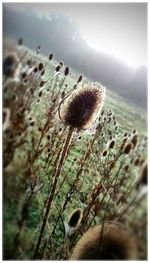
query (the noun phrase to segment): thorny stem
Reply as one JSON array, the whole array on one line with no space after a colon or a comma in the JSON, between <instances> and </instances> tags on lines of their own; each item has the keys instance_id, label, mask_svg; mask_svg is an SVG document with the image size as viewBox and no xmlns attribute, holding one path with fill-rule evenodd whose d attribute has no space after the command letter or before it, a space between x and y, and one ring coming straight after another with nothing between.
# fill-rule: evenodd
<instances>
[{"instance_id":1,"label":"thorny stem","mask_svg":"<svg viewBox=\"0 0 150 263\"><path fill-rule=\"evenodd\" d=\"M51 191L50 192L48 198L48 200L45 212L43 219L43 220L40 232L36 246L34 254L33 259L36 259L41 243L43 235L45 228L49 213L53 199L55 192L57 184L58 179L62 168L63 166L64 161L68 151L69 146L71 142L74 130L74 128L70 126L68 134L66 138L66 140L63 147L61 155L55 170L54 173L54 177L53 175L54 180Z\"/></svg>"}]
</instances>

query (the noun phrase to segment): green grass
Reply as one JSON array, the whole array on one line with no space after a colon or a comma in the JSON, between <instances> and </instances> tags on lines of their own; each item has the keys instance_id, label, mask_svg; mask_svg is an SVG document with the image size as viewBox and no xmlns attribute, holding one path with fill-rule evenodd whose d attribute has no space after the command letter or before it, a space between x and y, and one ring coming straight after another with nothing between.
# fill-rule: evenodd
<instances>
[{"instance_id":1,"label":"green grass","mask_svg":"<svg viewBox=\"0 0 150 263\"><path fill-rule=\"evenodd\" d=\"M13 244L17 226L17 220L20 216L20 210L27 194L27 186L35 175L37 176L38 186L43 185L42 189L34 194L30 201L27 218L24 223L21 233L17 259L30 259L32 258L35 245L40 229L44 206L53 179L52 178L55 163L55 159L59 150L63 147L63 141L68 131L60 121L57 115L57 106L51 123L52 127L46 132L41 143L44 147L41 153L33 164L26 161L29 152L31 156L35 153L32 144L33 140L37 143L40 136L39 127L43 127L47 118L46 114L50 108L51 104L51 98L47 90L50 84L46 84L43 89L43 96L38 103L38 98L39 86L35 93L35 97L31 105L31 110L25 114L25 121L28 125L26 138L27 143L21 147L15 150L13 159L9 166L14 166L14 172L4 171L5 175L6 186L4 190L6 195L4 214L4 242L5 258L8 253L8 259L12 257L10 248ZM59 259L61 250L64 243L64 236L62 224L62 219L65 223L72 210L79 207L85 209L89 200L91 192L103 175L103 168L107 169L107 165L114 157L117 154L125 132L132 132L135 128L141 140L147 133L147 123L146 119L147 113L134 105L129 104L127 100L113 91L106 90L106 98L104 106L105 116L107 116L107 112L111 109L115 117L119 131L115 131L113 121L109 124L105 121L104 126L103 136L100 134L97 138L92 150L92 152L82 171L79 184L77 186L72 199L69 201L65 210L62 214L57 229L52 237L52 242L47 249L45 253L51 253L51 259ZM75 179L81 163L81 159L85 154L88 144L93 138L91 132L80 133L75 136L75 137L68 156L61 173L58 183L58 188L65 177L67 177L60 191L58 191L53 202L44 238L48 240L57 218L61 210L71 186ZM125 164L129 164L132 168L128 177L129 183L135 181L135 175L139 173L138 168L133 166L133 161L139 153L146 160L146 155L145 150L140 152L138 148L129 158L122 157L116 163L116 165L110 173L110 181L115 177L122 161L123 163L119 176L119 180L126 175L124 171ZM53 74L57 61L49 62L45 56L41 55L36 56L33 51L29 50L26 59L31 57L41 62L46 63L46 72L44 76L44 80L49 79ZM70 68L71 75L66 78L63 89L66 93L73 88L80 74ZM108 132L110 129L116 141L115 148L111 150L106 158L102 158L102 153L108 146L110 139ZM52 139L56 136L55 141L51 149L52 160L50 164L46 164L47 156L47 135L51 135ZM94 224L101 222L102 218L105 213L105 208L109 199L108 193L106 199L100 211L100 215L94 220ZM29 127L29 119L30 115L35 121L34 127ZM115 206L112 201L107 212L115 210ZM120 187L120 191L124 192L126 186L124 182L124 185ZM3 140L7 145L7 135ZM106 181L106 186L109 185L109 177ZM83 78L84 83L91 81ZM84 198L83 203L80 198L81 194ZM68 251L65 251L63 256L66 257ZM59 132L60 126L64 131ZM31 174L27 171L31 167ZM76 139L81 135L81 140ZM89 215L92 219L93 212ZM74 158L78 159L74 164ZM132 198L133 194L129 199L129 202ZM49 259L47 255L45 259ZM66 89L65 84L68 85Z\"/></svg>"}]
</instances>

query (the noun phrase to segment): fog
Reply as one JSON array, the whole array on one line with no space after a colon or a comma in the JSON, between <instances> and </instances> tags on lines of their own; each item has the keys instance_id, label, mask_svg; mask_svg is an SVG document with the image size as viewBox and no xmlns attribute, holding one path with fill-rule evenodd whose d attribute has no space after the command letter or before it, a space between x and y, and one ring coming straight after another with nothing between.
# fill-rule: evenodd
<instances>
[{"instance_id":1,"label":"fog","mask_svg":"<svg viewBox=\"0 0 150 263\"><path fill-rule=\"evenodd\" d=\"M40 11L40 7L36 4L27 9L25 5L3 4L3 31L4 37L10 37L17 40L18 38L22 37L25 45L31 48L34 48L41 44L43 54L47 55L51 52L53 52L57 60L63 60L65 64L73 68L93 81L99 81L109 89L117 92L125 97L131 102L141 106L146 109L147 105L147 67L142 65L136 68L130 67L121 59L117 59L117 50L112 57L109 47L104 50L104 43L100 46L101 52L96 48L96 44L90 44L90 39L87 39L88 27L84 32L84 27L80 25L75 17L69 13L63 11L49 8L47 12L45 8ZM132 43L132 49L128 50L128 54L133 52L135 58L140 44L140 62L146 65L146 52L147 54L146 45L146 27L144 23L142 27L137 23L137 31L134 36L134 41L132 41L132 30L127 40ZM142 42L138 43L138 36L144 29L144 36L141 35ZM95 28L89 29L89 33L97 30L96 25ZM105 34L105 27L101 30L103 37ZM146 14L142 11L144 22L146 18L144 15ZM113 34L109 36L112 41L113 46ZM121 23L118 27L121 33ZM87 19L87 13L84 18ZM119 14L119 18L121 22L121 17ZM119 46L118 49L118 58L119 54ZM109 46L111 46L111 42L110 40ZM134 19L132 23L136 22ZM107 30L106 35L109 33Z\"/></svg>"}]
</instances>

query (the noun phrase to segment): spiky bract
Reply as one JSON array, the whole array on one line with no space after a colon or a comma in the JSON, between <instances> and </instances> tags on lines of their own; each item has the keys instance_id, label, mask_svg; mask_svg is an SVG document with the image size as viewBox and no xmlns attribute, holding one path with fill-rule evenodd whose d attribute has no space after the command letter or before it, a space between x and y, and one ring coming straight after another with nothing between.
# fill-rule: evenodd
<instances>
[{"instance_id":1,"label":"spiky bract","mask_svg":"<svg viewBox=\"0 0 150 263\"><path fill-rule=\"evenodd\" d=\"M135 243L135 241L131 235L119 225L114 223L106 223L102 226L103 225L98 225L94 227L89 229L81 238L76 245L73 251L72 255L71 260L135 260L137 257L137 253Z\"/></svg>"},{"instance_id":2,"label":"spiky bract","mask_svg":"<svg viewBox=\"0 0 150 263\"><path fill-rule=\"evenodd\" d=\"M92 85L87 85L81 86L78 88L72 91L70 95L66 98L61 106L60 111L60 116L63 121L65 124L75 128L81 129L85 129L91 126L99 114L103 106L105 94L105 89L102 85L95 83L90 84Z\"/></svg>"}]
</instances>

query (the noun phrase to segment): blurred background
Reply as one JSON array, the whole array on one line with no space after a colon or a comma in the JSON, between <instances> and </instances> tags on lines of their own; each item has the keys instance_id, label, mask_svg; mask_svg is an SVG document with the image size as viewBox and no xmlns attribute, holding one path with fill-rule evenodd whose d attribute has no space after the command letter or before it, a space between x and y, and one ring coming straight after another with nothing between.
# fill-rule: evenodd
<instances>
[{"instance_id":1,"label":"blurred background","mask_svg":"<svg viewBox=\"0 0 150 263\"><path fill-rule=\"evenodd\" d=\"M73 68L93 81L99 81L109 89L123 95L128 101L141 107L146 111L147 105L147 3L5 3L3 6L3 32L4 38L10 38L15 40L22 37L25 45L32 49L40 45L43 54L47 55L50 51L54 53L57 60L63 60L65 64Z\"/></svg>"}]
</instances>

